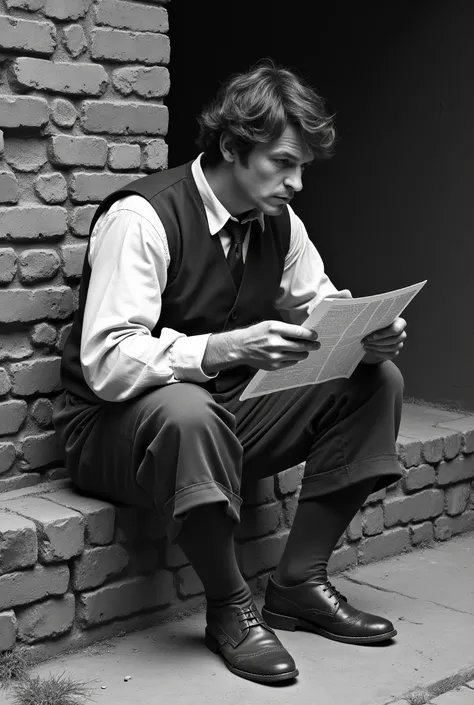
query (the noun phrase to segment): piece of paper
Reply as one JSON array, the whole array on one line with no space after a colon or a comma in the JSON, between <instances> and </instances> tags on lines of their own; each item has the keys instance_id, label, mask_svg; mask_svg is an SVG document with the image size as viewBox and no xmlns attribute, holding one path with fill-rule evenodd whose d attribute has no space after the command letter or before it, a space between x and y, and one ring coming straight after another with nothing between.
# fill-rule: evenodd
<instances>
[{"instance_id":1,"label":"piece of paper","mask_svg":"<svg viewBox=\"0 0 474 705\"><path fill-rule=\"evenodd\" d=\"M321 345L319 350L311 352L308 357L292 366L272 371L258 371L241 394L240 400L246 399L300 386L317 384L338 378L349 378L366 353L360 340L375 331L391 325L425 284L426 280L411 286L378 295L351 299L326 298L316 306L302 325L318 332L318 339Z\"/></svg>"}]
</instances>

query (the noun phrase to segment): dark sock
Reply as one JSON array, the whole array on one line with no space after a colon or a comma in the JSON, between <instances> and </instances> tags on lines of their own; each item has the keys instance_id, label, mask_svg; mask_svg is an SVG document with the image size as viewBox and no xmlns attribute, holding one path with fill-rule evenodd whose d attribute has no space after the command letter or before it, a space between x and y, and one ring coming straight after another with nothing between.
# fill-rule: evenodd
<instances>
[{"instance_id":1,"label":"dark sock","mask_svg":"<svg viewBox=\"0 0 474 705\"><path fill-rule=\"evenodd\" d=\"M219 607L231 604L246 605L251 601L251 591L242 575L236 559L234 541L234 531L235 523L226 513L221 503L216 503L198 507L192 510L184 522L177 539L179 545L195 570L204 587L208 606Z\"/></svg>"},{"instance_id":2,"label":"dark sock","mask_svg":"<svg viewBox=\"0 0 474 705\"><path fill-rule=\"evenodd\" d=\"M299 504L283 554L274 576L275 583L287 586L292 586L316 577L323 582L327 580L327 563L340 537L369 494L371 494L376 483L376 479L370 479L325 496L303 501Z\"/></svg>"}]
</instances>

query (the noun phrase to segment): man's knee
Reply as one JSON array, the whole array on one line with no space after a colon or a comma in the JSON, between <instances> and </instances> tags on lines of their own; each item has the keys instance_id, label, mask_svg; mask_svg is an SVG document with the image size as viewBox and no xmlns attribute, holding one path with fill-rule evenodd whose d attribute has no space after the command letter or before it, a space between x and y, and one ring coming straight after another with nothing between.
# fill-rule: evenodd
<instances>
[{"instance_id":1,"label":"man's knee","mask_svg":"<svg viewBox=\"0 0 474 705\"><path fill-rule=\"evenodd\" d=\"M403 396L404 382L403 376L398 367L391 361L386 361L375 367L377 367L379 382L380 386L387 391L387 393L397 399L401 399Z\"/></svg>"}]
</instances>

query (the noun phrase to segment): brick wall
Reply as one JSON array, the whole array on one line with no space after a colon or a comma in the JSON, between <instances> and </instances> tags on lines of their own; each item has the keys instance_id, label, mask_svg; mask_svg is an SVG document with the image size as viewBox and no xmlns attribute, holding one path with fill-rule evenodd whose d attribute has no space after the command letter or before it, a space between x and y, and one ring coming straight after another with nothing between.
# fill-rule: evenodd
<instances>
[{"instance_id":1,"label":"brick wall","mask_svg":"<svg viewBox=\"0 0 474 705\"><path fill-rule=\"evenodd\" d=\"M39 657L46 657L128 630L145 627L157 621L197 608L204 600L202 585L181 551L162 538L162 527L153 513L118 507L74 494L63 479L44 485L12 492L0 499L0 652L23 645ZM370 496L341 539L330 563L331 572L336 573L351 567L416 549L474 529L474 420L473 416L468 431L456 432L424 442L415 441L399 447L404 477L396 485ZM265 588L267 577L279 560L295 512L303 465L262 481L245 492L241 523L236 533L238 558L244 575L256 594Z\"/></svg>"},{"instance_id":2,"label":"brick wall","mask_svg":"<svg viewBox=\"0 0 474 705\"><path fill-rule=\"evenodd\" d=\"M52 402L59 389L59 358L74 310L89 224L98 202L113 190L146 173L167 166L167 147L163 138L167 134L168 114L163 101L169 89L168 61L170 52L166 0L136 0L0 0L0 491L35 484L43 477L56 477L60 458L51 423Z\"/></svg>"}]
</instances>

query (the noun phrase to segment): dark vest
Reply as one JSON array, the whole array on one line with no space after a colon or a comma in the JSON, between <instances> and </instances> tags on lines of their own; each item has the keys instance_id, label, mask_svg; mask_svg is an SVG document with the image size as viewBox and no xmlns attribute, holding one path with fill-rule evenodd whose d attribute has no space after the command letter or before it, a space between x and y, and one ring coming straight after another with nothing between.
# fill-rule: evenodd
<instances>
[{"instance_id":1,"label":"dark vest","mask_svg":"<svg viewBox=\"0 0 474 705\"><path fill-rule=\"evenodd\" d=\"M203 203L191 172L191 162L180 167L156 173L138 180L108 196L98 207L91 224L90 233L100 215L111 206L113 202L127 195L137 194L147 199L157 212L166 232L170 255L166 286L162 296L162 310L152 335L158 338L164 326L189 335L220 332L247 326L260 321L281 318L274 305L279 288L290 240L289 212L286 207L279 217L265 217L264 233L255 222L252 227L242 283L237 292L218 234L211 237ZM63 352L61 368L62 385L68 390L92 403L103 403L85 383L80 362L80 345L84 310L91 273L86 250L79 295L79 305ZM221 372L215 379L203 384L211 392L224 392L252 376L256 370L245 365Z\"/></svg>"}]
</instances>

